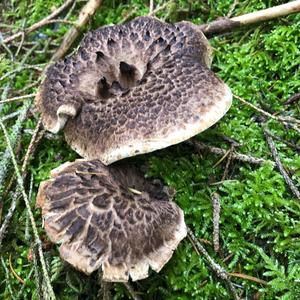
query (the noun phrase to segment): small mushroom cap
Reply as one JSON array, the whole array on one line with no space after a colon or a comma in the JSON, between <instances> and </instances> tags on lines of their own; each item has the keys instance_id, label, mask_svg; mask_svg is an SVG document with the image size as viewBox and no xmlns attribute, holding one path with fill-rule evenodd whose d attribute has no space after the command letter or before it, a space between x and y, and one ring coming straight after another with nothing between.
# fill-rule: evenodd
<instances>
[{"instance_id":1,"label":"small mushroom cap","mask_svg":"<svg viewBox=\"0 0 300 300\"><path fill-rule=\"evenodd\" d=\"M149 266L158 273L171 257L178 244L187 234L182 210L174 202L170 201L170 191L159 182L151 182L143 178L135 168L126 166L116 166L106 167L98 160L78 160L73 163L66 163L52 171L50 180L43 182L40 186L37 198L37 205L41 207L46 231L51 241L61 244L60 249L61 257L78 269L88 274L102 266L104 281L128 281L130 275L133 281L147 278Z\"/></svg>"},{"instance_id":2,"label":"small mushroom cap","mask_svg":"<svg viewBox=\"0 0 300 300\"><path fill-rule=\"evenodd\" d=\"M86 35L76 53L50 67L36 97L37 106L41 112L44 125L50 131L57 132L63 128L67 142L83 157L90 159L99 159L106 164L128 157L157 150L183 141L203 131L218 121L227 111L231 105L232 97L230 89L209 69L211 61L211 49L206 38L198 27L187 21L171 25L149 17L140 17L123 25L103 27Z\"/></svg>"}]
</instances>

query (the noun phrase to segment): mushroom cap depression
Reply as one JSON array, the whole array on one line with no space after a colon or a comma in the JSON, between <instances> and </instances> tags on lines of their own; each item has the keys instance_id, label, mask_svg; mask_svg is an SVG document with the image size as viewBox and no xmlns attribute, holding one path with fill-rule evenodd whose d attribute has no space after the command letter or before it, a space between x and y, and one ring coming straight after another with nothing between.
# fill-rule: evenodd
<instances>
[{"instance_id":1,"label":"mushroom cap depression","mask_svg":"<svg viewBox=\"0 0 300 300\"><path fill-rule=\"evenodd\" d=\"M37 198L37 205L41 207L46 231L51 240L56 243L60 243L60 254L62 258L78 269L88 274L102 266L104 281L128 281L129 275L134 280L139 280L147 277L149 267L158 272L171 257L178 244L186 235L186 228L182 211L174 202L170 201L170 191L159 182L145 180L143 176L133 167L123 165L106 167L98 160L78 160L73 163L66 163L51 172L52 179L43 182L40 186Z\"/></svg>"},{"instance_id":2,"label":"mushroom cap depression","mask_svg":"<svg viewBox=\"0 0 300 300\"><path fill-rule=\"evenodd\" d=\"M164 23L154 18L146 17L139 17L125 24L100 28L87 34L76 53L56 63L49 68L36 98L37 105L42 114L43 123L48 130L56 132L64 128L66 140L83 158L99 159L105 164L138 154L154 151L183 141L201 132L216 123L227 111L231 105L232 97L230 89L209 69L211 61L211 51L208 41L196 25L186 22L171 24Z\"/></svg>"}]
</instances>

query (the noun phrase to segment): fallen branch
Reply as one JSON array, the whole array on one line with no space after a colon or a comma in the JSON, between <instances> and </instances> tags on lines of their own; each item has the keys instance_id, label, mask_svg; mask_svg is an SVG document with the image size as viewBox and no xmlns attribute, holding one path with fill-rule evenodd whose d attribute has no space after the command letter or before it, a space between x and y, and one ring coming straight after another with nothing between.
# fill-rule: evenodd
<instances>
[{"instance_id":1,"label":"fallen branch","mask_svg":"<svg viewBox=\"0 0 300 300\"><path fill-rule=\"evenodd\" d=\"M55 61L63 57L80 33L80 28L84 27L95 13L97 9L101 4L102 0L89 0L85 6L82 9L79 14L78 21L77 19L76 25L69 29L69 30L66 34L60 46L53 56L52 55L51 61Z\"/></svg>"},{"instance_id":2,"label":"fallen branch","mask_svg":"<svg viewBox=\"0 0 300 300\"><path fill-rule=\"evenodd\" d=\"M211 197L213 208L213 244L215 252L219 252L220 248L219 239L219 234L220 216L220 201L219 196L217 193L213 193L212 197Z\"/></svg>"},{"instance_id":3,"label":"fallen branch","mask_svg":"<svg viewBox=\"0 0 300 300\"><path fill-rule=\"evenodd\" d=\"M263 131L270 150L273 158L277 167L279 171L283 177L286 183L295 197L300 201L300 193L299 191L286 171L279 157L279 155L272 138L268 133L268 131L264 128L263 127Z\"/></svg>"},{"instance_id":4,"label":"fallen branch","mask_svg":"<svg viewBox=\"0 0 300 300\"><path fill-rule=\"evenodd\" d=\"M148 16L154 16L159 12L164 9L169 5L171 1L168 1L166 2L161 5L157 5L157 7L151 11L149 8L149 11Z\"/></svg>"},{"instance_id":5,"label":"fallen branch","mask_svg":"<svg viewBox=\"0 0 300 300\"><path fill-rule=\"evenodd\" d=\"M230 277L226 270L224 269L218 264L213 260L194 234L192 230L188 227L187 226L188 237L191 241L195 248L196 247L197 254L201 254L205 257L209 264L211 268L216 274L219 277L225 281L228 285L233 296L235 300L238 300L239 298L235 289L231 281L230 282Z\"/></svg>"},{"instance_id":6,"label":"fallen branch","mask_svg":"<svg viewBox=\"0 0 300 300\"><path fill-rule=\"evenodd\" d=\"M29 27L23 31L18 32L9 37L5 38L3 41L4 43L8 43L17 38L22 36L23 35L28 34L50 23L48 22L56 17L64 10L74 2L74 0L67 0L64 4L54 11L49 15L45 18Z\"/></svg>"},{"instance_id":7,"label":"fallen branch","mask_svg":"<svg viewBox=\"0 0 300 300\"><path fill-rule=\"evenodd\" d=\"M138 296L129 282L124 282L124 285L127 289L133 300L140 300L142 299Z\"/></svg>"},{"instance_id":8,"label":"fallen branch","mask_svg":"<svg viewBox=\"0 0 300 300\"><path fill-rule=\"evenodd\" d=\"M210 152L211 153L218 155L224 155L226 154L228 150L227 150L220 148L207 145L201 142L194 139L189 140L185 142L194 147L197 151L206 150ZM251 156L234 152L233 151L231 159L240 161L256 165L260 165L267 162L272 163L274 163L272 161L263 159L264 158L258 158Z\"/></svg>"},{"instance_id":9,"label":"fallen branch","mask_svg":"<svg viewBox=\"0 0 300 300\"><path fill-rule=\"evenodd\" d=\"M284 104L287 105L291 104L298 101L299 99L300 101L300 93L298 93L294 95L289 98Z\"/></svg>"},{"instance_id":10,"label":"fallen branch","mask_svg":"<svg viewBox=\"0 0 300 300\"><path fill-rule=\"evenodd\" d=\"M210 23L201 25L199 27L207 37L211 37L215 35L223 33L232 31L234 29L264 21L267 21L276 18L299 12L300 10L300 1L298 0L284 4L247 14L231 18L221 18Z\"/></svg>"},{"instance_id":11,"label":"fallen branch","mask_svg":"<svg viewBox=\"0 0 300 300\"><path fill-rule=\"evenodd\" d=\"M233 95L233 96L244 104L259 112L260 113L269 118L271 118L280 122L285 123L293 123L300 124L300 120L296 119L292 117L287 117L277 116L273 115L262 109L250 103L241 97L237 96L238 95Z\"/></svg>"},{"instance_id":12,"label":"fallen branch","mask_svg":"<svg viewBox=\"0 0 300 300\"><path fill-rule=\"evenodd\" d=\"M33 98L37 95L34 93L32 94L30 94L16 97L10 98L3 100L0 101L0 105L1 104L12 102L28 99Z\"/></svg>"},{"instance_id":13,"label":"fallen branch","mask_svg":"<svg viewBox=\"0 0 300 300\"><path fill-rule=\"evenodd\" d=\"M265 128L265 130L269 136L273 137L272 138L285 144L291 148L296 150L296 151L300 153L300 146L294 143L282 138L281 137L274 134Z\"/></svg>"}]
</instances>

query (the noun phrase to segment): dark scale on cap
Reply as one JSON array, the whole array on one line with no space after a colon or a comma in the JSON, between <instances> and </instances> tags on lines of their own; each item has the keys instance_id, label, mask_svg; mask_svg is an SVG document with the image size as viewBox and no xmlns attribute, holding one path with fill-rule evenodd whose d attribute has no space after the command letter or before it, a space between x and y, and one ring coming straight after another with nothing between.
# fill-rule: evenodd
<instances>
[{"instance_id":1,"label":"dark scale on cap","mask_svg":"<svg viewBox=\"0 0 300 300\"><path fill-rule=\"evenodd\" d=\"M147 277L149 267L158 272L171 257L178 244L187 235L182 211L175 203L170 200L172 194L158 181L148 181L133 166L122 164L107 167L98 160L78 160L73 163L66 163L52 171L50 180L46 181L41 184L37 198L37 205L41 207L46 231L53 242L61 243L60 250L61 257L80 270L88 274L102 266L104 281L127 281L130 277L134 280L142 279ZM89 185L93 175L93 187Z\"/></svg>"},{"instance_id":2,"label":"dark scale on cap","mask_svg":"<svg viewBox=\"0 0 300 300\"><path fill-rule=\"evenodd\" d=\"M107 26L88 33L83 40L77 53L55 64L48 69L45 79L40 88L37 98L37 105L42 114L43 123L47 129L56 132L64 128L66 140L81 156L91 159L99 159L106 165L123 158L160 149L187 139L210 127L224 115L230 106L232 97L229 88L210 71L211 51L207 40L197 26L187 22L168 24L151 17L139 17L123 25Z\"/></svg>"}]
</instances>

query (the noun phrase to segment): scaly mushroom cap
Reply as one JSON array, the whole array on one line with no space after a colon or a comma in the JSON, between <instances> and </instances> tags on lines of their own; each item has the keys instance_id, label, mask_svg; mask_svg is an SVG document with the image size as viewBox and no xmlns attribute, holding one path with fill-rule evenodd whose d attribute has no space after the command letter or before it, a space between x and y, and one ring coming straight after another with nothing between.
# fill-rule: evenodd
<instances>
[{"instance_id":1,"label":"scaly mushroom cap","mask_svg":"<svg viewBox=\"0 0 300 300\"><path fill-rule=\"evenodd\" d=\"M42 114L43 123L48 130L56 132L65 127L65 139L81 156L91 159L99 159L106 164L141 153L146 153L181 142L197 134L211 126L221 118L230 107L232 98L230 90L209 68L211 61L211 51L207 40L201 31L193 23L183 22L171 25L149 17L139 17L124 25L103 27L86 35L76 54L56 63L49 69L39 91L36 102Z\"/></svg>"},{"instance_id":2,"label":"scaly mushroom cap","mask_svg":"<svg viewBox=\"0 0 300 300\"><path fill-rule=\"evenodd\" d=\"M139 280L147 277L149 267L158 272L171 257L178 244L186 235L186 228L182 210L173 202L169 200L170 196L168 190L159 183L145 180L133 167L123 166L116 166L106 167L98 160L78 160L73 163L66 163L51 172L53 178L41 184L37 198L37 205L41 207L46 231L51 240L56 243L61 243L60 254L62 258L80 270L88 274L102 266L104 281L128 281L129 275L134 280Z\"/></svg>"}]
</instances>

